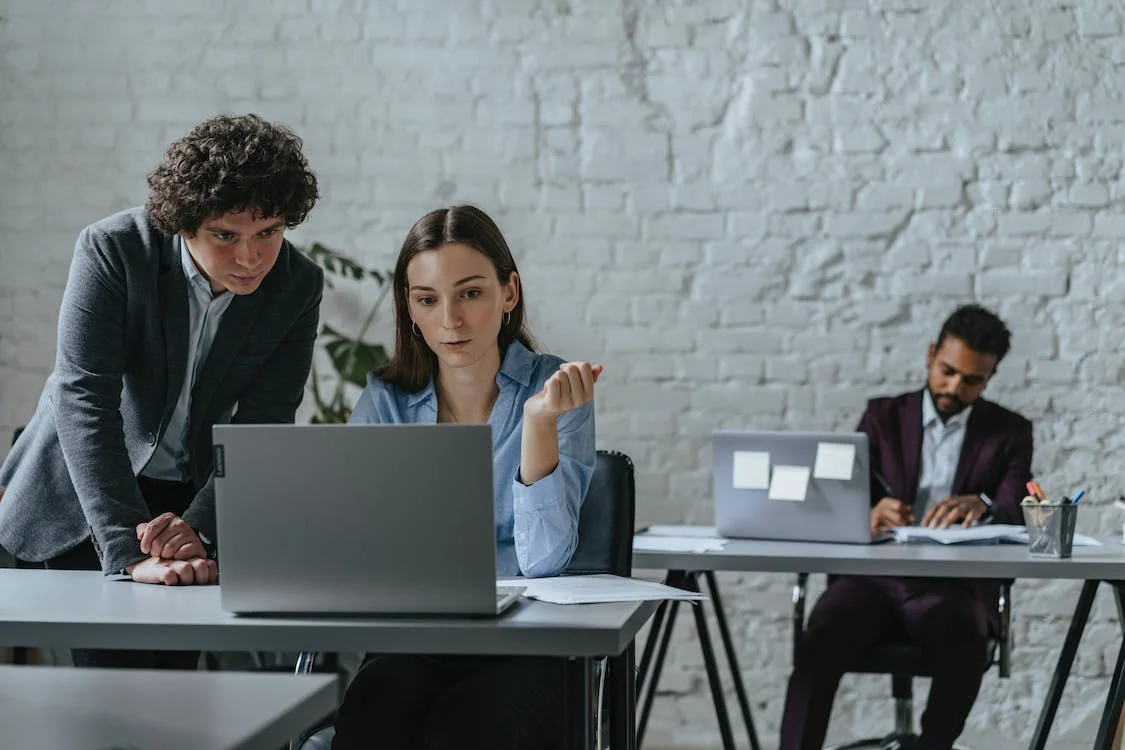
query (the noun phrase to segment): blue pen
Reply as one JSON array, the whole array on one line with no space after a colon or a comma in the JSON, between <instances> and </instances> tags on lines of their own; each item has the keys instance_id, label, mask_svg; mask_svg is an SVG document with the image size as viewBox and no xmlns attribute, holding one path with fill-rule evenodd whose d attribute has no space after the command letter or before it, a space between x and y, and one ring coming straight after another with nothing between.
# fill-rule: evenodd
<instances>
[{"instance_id":1,"label":"blue pen","mask_svg":"<svg viewBox=\"0 0 1125 750\"><path fill-rule=\"evenodd\" d=\"M1085 493L1085 489L1080 489L1078 493L1074 497L1071 502L1072 504L1076 503L1083 497Z\"/></svg>"}]
</instances>

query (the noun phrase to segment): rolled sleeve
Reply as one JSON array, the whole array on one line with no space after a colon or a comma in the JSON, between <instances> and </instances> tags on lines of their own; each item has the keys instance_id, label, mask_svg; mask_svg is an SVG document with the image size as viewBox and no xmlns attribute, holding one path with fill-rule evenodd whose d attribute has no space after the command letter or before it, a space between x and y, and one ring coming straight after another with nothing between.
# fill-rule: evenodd
<instances>
[{"instance_id":1,"label":"rolled sleeve","mask_svg":"<svg viewBox=\"0 0 1125 750\"><path fill-rule=\"evenodd\" d=\"M593 402L559 417L559 462L552 472L530 485L520 483L518 466L512 481L514 544L520 571L525 577L543 577L555 575L564 569L577 547L579 516L582 502L590 485L596 458Z\"/></svg>"}]
</instances>

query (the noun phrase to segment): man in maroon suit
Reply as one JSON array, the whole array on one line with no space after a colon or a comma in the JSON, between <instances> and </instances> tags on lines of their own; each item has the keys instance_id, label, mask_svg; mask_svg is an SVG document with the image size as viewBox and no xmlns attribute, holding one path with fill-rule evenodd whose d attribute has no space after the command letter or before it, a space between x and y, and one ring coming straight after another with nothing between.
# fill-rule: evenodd
<instances>
[{"instance_id":1,"label":"man in maroon suit","mask_svg":"<svg viewBox=\"0 0 1125 750\"><path fill-rule=\"evenodd\" d=\"M986 522L1022 524L1021 502L1030 473L1033 447L1031 421L980 396L1009 348L1011 335L1002 321L989 310L970 304L951 314L927 354L928 382L925 390L870 401L857 429L869 435L872 472L871 533L910 524L941 527ZM982 682L988 635L999 627L996 611L997 583L984 581L864 576L834 576L811 613L790 679L781 730L780 750L819 750L823 746L834 695L845 669L874 644L903 638L922 647L934 675L916 750L949 750L962 730Z\"/></svg>"}]
</instances>

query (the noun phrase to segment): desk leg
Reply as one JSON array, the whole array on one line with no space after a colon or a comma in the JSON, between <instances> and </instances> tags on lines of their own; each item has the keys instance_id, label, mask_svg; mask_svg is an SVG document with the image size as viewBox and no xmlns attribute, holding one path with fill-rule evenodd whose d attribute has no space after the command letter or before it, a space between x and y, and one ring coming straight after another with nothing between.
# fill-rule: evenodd
<instances>
[{"instance_id":1,"label":"desk leg","mask_svg":"<svg viewBox=\"0 0 1125 750\"><path fill-rule=\"evenodd\" d=\"M1100 581L1094 580L1086 580L1083 585L1048 691L1030 746L1028 750L1044 750L1048 736L1086 624L1093 604L1095 594Z\"/></svg>"},{"instance_id":2,"label":"desk leg","mask_svg":"<svg viewBox=\"0 0 1125 750\"><path fill-rule=\"evenodd\" d=\"M706 571L705 576L712 600L721 637L724 647L748 737L751 750L761 750L753 722L746 692L739 665L730 634L714 572Z\"/></svg>"},{"instance_id":3,"label":"desk leg","mask_svg":"<svg viewBox=\"0 0 1125 750\"><path fill-rule=\"evenodd\" d=\"M636 750L637 745L636 722L636 685L634 668L635 662L635 645L631 644L622 654L609 660L610 695L609 699L610 743L611 750Z\"/></svg>"},{"instance_id":4,"label":"desk leg","mask_svg":"<svg viewBox=\"0 0 1125 750\"><path fill-rule=\"evenodd\" d=\"M590 658L569 658L564 660L564 750L593 750L594 744L593 725L590 698L590 693L592 678L592 666Z\"/></svg>"},{"instance_id":5,"label":"desk leg","mask_svg":"<svg viewBox=\"0 0 1125 750\"><path fill-rule=\"evenodd\" d=\"M673 602L664 599L659 605L654 616L644 648L639 668L638 682L643 686L651 668L655 647L658 641L665 618L668 614L669 607ZM667 585L675 587L682 588L682 578L675 572L670 572L667 581Z\"/></svg>"},{"instance_id":6,"label":"desk leg","mask_svg":"<svg viewBox=\"0 0 1125 750\"><path fill-rule=\"evenodd\" d=\"M665 600L659 607L647 638L640 668L638 694L641 705L640 716L636 733L636 745L641 745L664 663L680 602L675 600L669 601ZM686 574L682 571L673 570L668 572L666 584L676 588L685 588ZM653 648L659 641L659 646L653 660Z\"/></svg>"},{"instance_id":7,"label":"desk leg","mask_svg":"<svg viewBox=\"0 0 1125 750\"><path fill-rule=\"evenodd\" d=\"M1094 746L1096 750L1111 750L1115 742L1115 735L1125 702L1125 639L1119 648L1119 650L1112 679L1109 687L1106 701ZM1111 581L1117 607L1119 614L1125 609L1122 600L1122 592L1121 588L1125 582Z\"/></svg>"},{"instance_id":8,"label":"desk leg","mask_svg":"<svg viewBox=\"0 0 1125 750\"><path fill-rule=\"evenodd\" d=\"M637 747L641 745L646 728L652 705L658 686L660 676L665 660L680 602L676 600L672 600L668 609L668 615L662 632L650 631L649 637L650 641L659 639L660 643L653 662L651 674L642 671L641 692L643 699L636 736Z\"/></svg>"},{"instance_id":9,"label":"desk leg","mask_svg":"<svg viewBox=\"0 0 1125 750\"><path fill-rule=\"evenodd\" d=\"M734 750L735 746L731 725L712 643L705 619L702 602L695 602L690 605L695 617L698 635L704 660L723 744L724 750ZM700 593L697 573L688 574L687 583L688 590Z\"/></svg>"}]
</instances>

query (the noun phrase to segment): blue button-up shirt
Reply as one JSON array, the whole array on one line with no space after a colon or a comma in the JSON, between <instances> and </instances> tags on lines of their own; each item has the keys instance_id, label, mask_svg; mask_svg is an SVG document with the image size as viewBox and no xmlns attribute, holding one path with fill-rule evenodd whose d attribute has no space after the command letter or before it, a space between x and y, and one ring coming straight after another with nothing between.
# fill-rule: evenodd
<instances>
[{"instance_id":1,"label":"blue button-up shirt","mask_svg":"<svg viewBox=\"0 0 1125 750\"><path fill-rule=\"evenodd\" d=\"M555 356L534 353L518 342L511 343L496 378L500 392L488 421L492 431L494 462L494 493L497 546L497 576L539 577L557 575L567 565L577 545L579 510L590 484L596 457L593 402L558 417L559 463L550 474L528 486L519 481L523 411L524 402L542 389L546 380L557 371L563 360ZM365 389L354 408L350 423L435 423L437 419L437 399L432 378L426 387L415 393L407 393L370 375Z\"/></svg>"}]
</instances>

